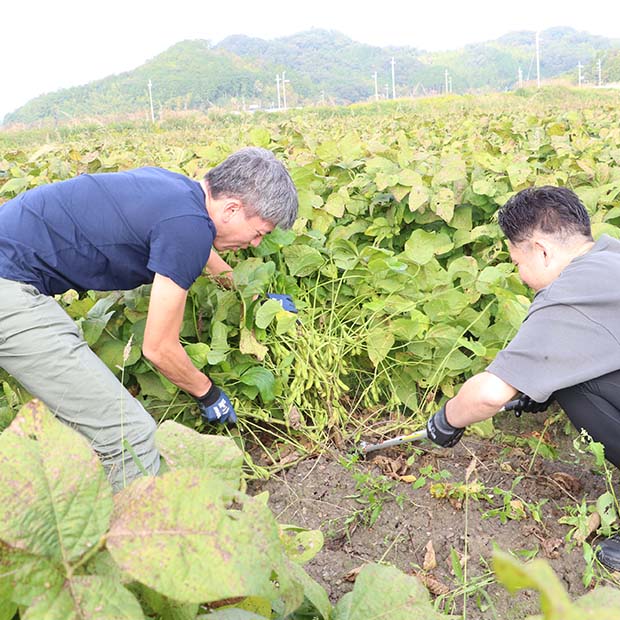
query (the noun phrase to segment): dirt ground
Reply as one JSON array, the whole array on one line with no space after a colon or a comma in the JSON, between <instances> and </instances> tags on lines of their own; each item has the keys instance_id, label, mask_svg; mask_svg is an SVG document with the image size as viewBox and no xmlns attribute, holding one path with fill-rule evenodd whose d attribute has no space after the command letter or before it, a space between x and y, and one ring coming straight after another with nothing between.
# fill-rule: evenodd
<instances>
[{"instance_id":1,"label":"dirt ground","mask_svg":"<svg viewBox=\"0 0 620 620\"><path fill-rule=\"evenodd\" d=\"M445 613L463 614L464 598L468 620L488 619L517 620L540 611L537 593L525 591L513 597L494 581L490 566L493 546L519 553L525 559L536 556L548 560L573 599L586 592L581 579L586 566L582 550L565 542L570 528L557 520L566 514L565 506L580 504L584 497L593 501L606 490L604 477L595 469L593 457L575 451L562 416L544 432L545 443L553 447L554 457L536 440L543 428L544 418L534 416L517 419L506 414L495 421L500 433L490 440L468 435L452 451L438 448L427 442L414 448L410 445L377 452L358 462L343 450L333 450L303 461L263 482L252 483L252 493L267 490L270 494L270 504L279 521L322 531L326 540L323 549L305 568L325 588L334 603L353 587L356 570L369 562L387 562L420 577ZM464 484L470 497L465 499Z\"/></svg>"}]
</instances>

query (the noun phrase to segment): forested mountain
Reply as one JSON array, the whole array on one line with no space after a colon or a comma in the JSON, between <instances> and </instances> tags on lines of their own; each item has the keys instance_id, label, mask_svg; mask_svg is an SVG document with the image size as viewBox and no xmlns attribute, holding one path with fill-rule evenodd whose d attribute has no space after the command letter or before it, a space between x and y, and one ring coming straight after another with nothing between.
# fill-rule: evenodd
<instances>
[{"instance_id":1,"label":"forested mountain","mask_svg":"<svg viewBox=\"0 0 620 620\"><path fill-rule=\"evenodd\" d=\"M411 47L382 48L358 43L338 32L317 29L269 41L240 35L228 37L215 46L204 40L182 41L132 71L37 97L6 117L5 123L31 123L46 119L61 120L97 116L147 115L149 110L148 84L150 79L155 111L193 109L204 111L217 105L229 109L273 108L278 106L276 77L285 73L287 105L343 104L375 98L375 71L378 95L392 97L391 59L394 58L396 97L445 91L446 74L453 93L487 90L503 90L516 87L519 68L525 81L535 79L535 34L531 32L513 32L493 41L467 46L459 50L431 53ZM606 82L620 80L620 41L592 35L569 28L553 28L540 33L541 75L546 80L572 71L576 79L578 62L591 72L600 58Z\"/></svg>"}]
</instances>

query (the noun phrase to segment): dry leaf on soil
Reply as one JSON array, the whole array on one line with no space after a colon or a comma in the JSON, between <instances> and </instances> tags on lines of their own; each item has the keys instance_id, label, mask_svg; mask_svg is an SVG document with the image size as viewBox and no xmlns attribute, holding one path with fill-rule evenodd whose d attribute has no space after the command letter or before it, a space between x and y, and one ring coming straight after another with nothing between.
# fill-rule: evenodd
<instances>
[{"instance_id":1,"label":"dry leaf on soil","mask_svg":"<svg viewBox=\"0 0 620 620\"><path fill-rule=\"evenodd\" d=\"M425 548L425 554L423 562L423 568L425 571L429 571L433 569L437 566L436 556L432 540L429 540Z\"/></svg>"},{"instance_id":2,"label":"dry leaf on soil","mask_svg":"<svg viewBox=\"0 0 620 620\"><path fill-rule=\"evenodd\" d=\"M419 571L414 571L412 574L427 588L429 592L435 596L439 596L446 595L450 592L450 588L444 584L432 575Z\"/></svg>"},{"instance_id":3,"label":"dry leaf on soil","mask_svg":"<svg viewBox=\"0 0 620 620\"><path fill-rule=\"evenodd\" d=\"M355 582L356 579L358 575L364 567L366 565L362 565L350 571L343 576L343 580L350 582Z\"/></svg>"}]
</instances>

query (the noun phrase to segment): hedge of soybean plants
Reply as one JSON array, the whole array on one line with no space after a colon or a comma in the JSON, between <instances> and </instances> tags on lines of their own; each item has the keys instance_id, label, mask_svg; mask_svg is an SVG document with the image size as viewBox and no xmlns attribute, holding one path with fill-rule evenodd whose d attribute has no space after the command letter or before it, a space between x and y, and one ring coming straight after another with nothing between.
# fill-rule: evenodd
<instances>
[{"instance_id":1,"label":"hedge of soybean plants","mask_svg":"<svg viewBox=\"0 0 620 620\"><path fill-rule=\"evenodd\" d=\"M496 210L516 191L538 184L568 185L579 194L593 218L595 237L603 232L617 236L620 217L620 96L615 93L545 90L513 94L400 101L343 108L295 111L286 115L210 116L163 121L157 126L121 125L0 133L0 201L8 199L28 188L86 172L97 173L155 164L197 178L241 146L256 145L272 150L288 167L299 191L300 213L293 231L275 231L256 249L225 257L234 268L235 290L227 290L203 277L191 289L181 336L188 355L233 397L247 432L265 428L301 431L319 440L328 429L343 429L354 420L406 412L411 423L418 426L441 398L451 396L466 377L481 370L514 335L530 303L530 293L516 275L496 220ZM81 327L88 342L160 421L171 419L199 428L193 401L156 372L140 353L148 300L148 286L131 292L64 294L59 301ZM3 419L6 426L18 404L29 397L4 375ZM297 318L284 312L266 291L290 292L301 309Z\"/></svg>"}]
</instances>

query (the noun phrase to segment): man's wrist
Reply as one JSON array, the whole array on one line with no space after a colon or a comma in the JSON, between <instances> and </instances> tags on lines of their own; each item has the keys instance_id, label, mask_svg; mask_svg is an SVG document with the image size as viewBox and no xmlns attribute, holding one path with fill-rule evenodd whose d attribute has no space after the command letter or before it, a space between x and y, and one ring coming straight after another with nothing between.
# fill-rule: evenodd
<instances>
[{"instance_id":1,"label":"man's wrist","mask_svg":"<svg viewBox=\"0 0 620 620\"><path fill-rule=\"evenodd\" d=\"M198 401L202 404L206 406L210 406L216 403L220 396L221 392L219 388L212 382L207 392L201 396L197 396L196 399Z\"/></svg>"}]
</instances>

